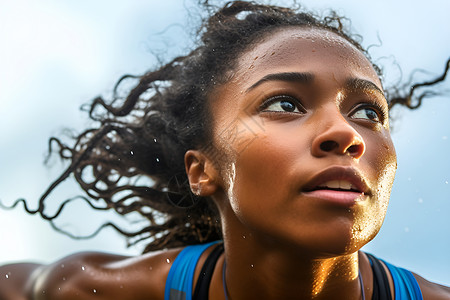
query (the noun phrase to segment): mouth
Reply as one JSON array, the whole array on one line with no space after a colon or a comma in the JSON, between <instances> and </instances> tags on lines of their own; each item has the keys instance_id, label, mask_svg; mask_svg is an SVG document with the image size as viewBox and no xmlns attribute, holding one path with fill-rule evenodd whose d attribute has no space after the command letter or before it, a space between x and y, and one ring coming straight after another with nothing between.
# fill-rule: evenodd
<instances>
[{"instance_id":1,"label":"mouth","mask_svg":"<svg viewBox=\"0 0 450 300\"><path fill-rule=\"evenodd\" d=\"M302 193L308 196L335 202L348 205L352 205L358 201L364 200L366 197L371 195L371 191L360 171L351 167L335 166L326 169L313 176L301 190Z\"/></svg>"},{"instance_id":2,"label":"mouth","mask_svg":"<svg viewBox=\"0 0 450 300\"><path fill-rule=\"evenodd\" d=\"M307 191L320 190L325 190L344 191L349 191L354 192L363 193L363 191L355 185L350 182L351 181L345 180L331 180L320 184L314 188L313 188Z\"/></svg>"}]
</instances>

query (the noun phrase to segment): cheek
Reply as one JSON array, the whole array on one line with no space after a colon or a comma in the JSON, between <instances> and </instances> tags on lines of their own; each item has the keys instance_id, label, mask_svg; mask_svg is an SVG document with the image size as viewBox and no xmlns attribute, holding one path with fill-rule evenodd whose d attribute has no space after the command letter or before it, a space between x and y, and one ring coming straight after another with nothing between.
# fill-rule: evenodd
<instances>
[{"instance_id":1,"label":"cheek","mask_svg":"<svg viewBox=\"0 0 450 300\"><path fill-rule=\"evenodd\" d=\"M288 170L289 161L285 155L279 155L287 150L281 147L273 140L269 140L261 133L247 145L245 149L241 148L236 158L234 165L234 182L230 185L229 192L229 197L235 206L240 205L254 206L257 210L262 208L268 198L277 198L283 183L283 174L285 177ZM243 203L236 203L239 199Z\"/></svg>"},{"instance_id":2,"label":"cheek","mask_svg":"<svg viewBox=\"0 0 450 300\"><path fill-rule=\"evenodd\" d=\"M377 183L377 186L373 186L371 187L377 195L383 194L389 196L390 191L394 180L397 163L395 148L389 133L386 129L381 132L372 132L368 135L364 137L366 144L366 151L362 159L361 163L365 174L370 177L371 181Z\"/></svg>"},{"instance_id":3,"label":"cheek","mask_svg":"<svg viewBox=\"0 0 450 300\"><path fill-rule=\"evenodd\" d=\"M263 219L267 220L276 216L288 216L287 208L292 208L292 200L299 196L295 194L297 188L294 174L298 174L295 169L295 161L305 161L304 157L307 153L300 149L308 149L303 139L293 139L289 130L282 131L266 126L265 130L257 131L251 140L247 138L248 143L235 144L237 157L233 163L234 176L232 181L228 189L228 195L232 209L242 223L259 223Z\"/></svg>"},{"instance_id":4,"label":"cheek","mask_svg":"<svg viewBox=\"0 0 450 300\"><path fill-rule=\"evenodd\" d=\"M389 199L391 190L394 180L397 167L397 161L395 149L389 133L386 132L382 140L377 143L375 147L377 153L374 161L376 172L377 180L378 184L376 188L376 192L379 198L384 199Z\"/></svg>"},{"instance_id":5,"label":"cheek","mask_svg":"<svg viewBox=\"0 0 450 300\"><path fill-rule=\"evenodd\" d=\"M371 171L372 178L376 178L375 182L375 186L372 187L373 195L369 201L363 205L355 215L355 225L352 231L353 238L356 242L353 246L360 247L357 242L367 242L373 239L380 229L384 220L386 214L397 165L395 150L392 141L388 135L381 140L366 151L368 167ZM365 174L370 174L369 171Z\"/></svg>"}]
</instances>

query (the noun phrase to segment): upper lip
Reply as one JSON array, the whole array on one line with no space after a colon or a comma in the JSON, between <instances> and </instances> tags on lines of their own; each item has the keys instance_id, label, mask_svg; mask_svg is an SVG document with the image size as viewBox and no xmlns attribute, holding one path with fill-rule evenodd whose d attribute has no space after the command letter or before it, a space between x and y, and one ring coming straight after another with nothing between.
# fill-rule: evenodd
<instances>
[{"instance_id":1,"label":"upper lip","mask_svg":"<svg viewBox=\"0 0 450 300\"><path fill-rule=\"evenodd\" d=\"M350 182L353 187L356 187L357 191L366 194L370 194L370 189L364 178L361 173L358 169L352 167L340 166L333 166L322 171L315 175L303 186L302 190L306 192L314 190L319 188L319 186L324 184L327 182L335 180L344 180Z\"/></svg>"}]
</instances>

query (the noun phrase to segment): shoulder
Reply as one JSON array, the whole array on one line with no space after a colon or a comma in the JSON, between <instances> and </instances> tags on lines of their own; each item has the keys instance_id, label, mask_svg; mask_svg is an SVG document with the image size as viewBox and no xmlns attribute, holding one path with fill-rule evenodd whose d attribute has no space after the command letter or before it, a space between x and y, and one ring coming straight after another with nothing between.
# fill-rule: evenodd
<instances>
[{"instance_id":1,"label":"shoulder","mask_svg":"<svg viewBox=\"0 0 450 300\"><path fill-rule=\"evenodd\" d=\"M431 282L416 274L412 272L413 275L417 281L420 287L423 297L424 300L429 300L427 299L434 300L442 300L446 299L446 300L450 299L450 287L448 287L435 283Z\"/></svg>"},{"instance_id":2,"label":"shoulder","mask_svg":"<svg viewBox=\"0 0 450 300\"><path fill-rule=\"evenodd\" d=\"M173 261L182 249L178 248L165 251L151 253L136 257L129 257L111 254L90 252L79 253L69 256L49 265L35 267L22 278L21 284L24 290L22 299L58 300L83 299L164 299L164 289L166 279ZM13 271L26 264L16 264L2 267L5 271L8 267Z\"/></svg>"},{"instance_id":3,"label":"shoulder","mask_svg":"<svg viewBox=\"0 0 450 300\"><path fill-rule=\"evenodd\" d=\"M73 255L55 263L41 271L39 280L37 280L33 291L34 295L48 294L43 299L141 299L164 299L164 292L165 282L172 263L181 249L156 252L136 257L127 257L102 253L81 253Z\"/></svg>"},{"instance_id":4,"label":"shoulder","mask_svg":"<svg viewBox=\"0 0 450 300\"><path fill-rule=\"evenodd\" d=\"M383 260L379 260L381 263L385 272L388 276L389 285L391 289L391 294L394 295L394 281L401 284L401 282L411 287L408 281L412 282L413 281L417 282L419 288L424 300L433 300L450 299L450 288L442 285L431 282L427 280L415 273L405 269L398 267L387 262ZM395 276L396 280L394 280Z\"/></svg>"},{"instance_id":5,"label":"shoulder","mask_svg":"<svg viewBox=\"0 0 450 300\"><path fill-rule=\"evenodd\" d=\"M0 266L0 299L6 299L4 300L15 299L15 300L22 299L27 299L32 298L29 291L30 281L30 275L42 265L31 263L21 263L19 264L12 264Z\"/></svg>"}]
</instances>

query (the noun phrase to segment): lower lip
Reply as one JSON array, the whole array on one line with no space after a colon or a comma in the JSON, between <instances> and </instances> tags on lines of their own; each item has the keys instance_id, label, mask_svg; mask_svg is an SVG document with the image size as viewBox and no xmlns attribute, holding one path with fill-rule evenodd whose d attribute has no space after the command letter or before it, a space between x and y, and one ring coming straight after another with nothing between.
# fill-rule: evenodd
<instances>
[{"instance_id":1,"label":"lower lip","mask_svg":"<svg viewBox=\"0 0 450 300\"><path fill-rule=\"evenodd\" d=\"M338 205L347 206L353 206L358 202L364 200L365 196L364 193L348 191L323 190L313 190L315 191L306 192L302 193L307 196L316 198L324 200Z\"/></svg>"}]
</instances>

